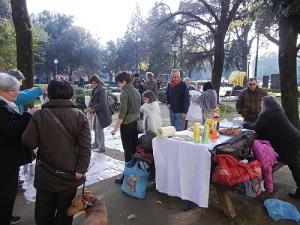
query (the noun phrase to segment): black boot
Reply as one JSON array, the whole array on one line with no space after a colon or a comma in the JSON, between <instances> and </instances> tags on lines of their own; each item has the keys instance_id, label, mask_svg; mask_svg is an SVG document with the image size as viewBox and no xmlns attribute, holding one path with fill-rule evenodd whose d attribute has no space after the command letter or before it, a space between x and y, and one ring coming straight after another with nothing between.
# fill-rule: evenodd
<instances>
[{"instance_id":1,"label":"black boot","mask_svg":"<svg viewBox=\"0 0 300 225\"><path fill-rule=\"evenodd\" d=\"M296 193L289 193L290 196L294 198L300 198L300 188L297 188L295 192Z\"/></svg>"},{"instance_id":2,"label":"black boot","mask_svg":"<svg viewBox=\"0 0 300 225\"><path fill-rule=\"evenodd\" d=\"M115 179L115 183L122 184L124 179L124 174L120 177Z\"/></svg>"}]
</instances>

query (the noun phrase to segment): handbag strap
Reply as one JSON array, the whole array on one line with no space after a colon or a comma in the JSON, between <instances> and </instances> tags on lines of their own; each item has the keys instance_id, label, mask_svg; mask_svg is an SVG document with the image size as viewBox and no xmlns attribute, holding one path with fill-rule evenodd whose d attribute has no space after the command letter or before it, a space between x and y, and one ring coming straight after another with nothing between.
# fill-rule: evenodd
<instances>
[{"instance_id":1,"label":"handbag strap","mask_svg":"<svg viewBox=\"0 0 300 225\"><path fill-rule=\"evenodd\" d=\"M69 140L71 143L75 145L75 141L74 140L69 132L61 122L50 108L45 108L45 113L46 111L55 122L56 124L59 128L65 135Z\"/></svg>"}]
</instances>

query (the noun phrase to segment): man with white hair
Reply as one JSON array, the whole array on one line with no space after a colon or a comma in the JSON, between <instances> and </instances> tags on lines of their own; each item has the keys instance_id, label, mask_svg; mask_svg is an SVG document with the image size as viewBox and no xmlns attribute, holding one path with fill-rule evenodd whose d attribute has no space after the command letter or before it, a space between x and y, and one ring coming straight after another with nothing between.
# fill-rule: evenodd
<instances>
[{"instance_id":1,"label":"man with white hair","mask_svg":"<svg viewBox=\"0 0 300 225\"><path fill-rule=\"evenodd\" d=\"M180 73L178 69L173 69L171 72L171 79L168 83L166 94L167 100L167 106L169 110L170 115L171 125L175 127L176 131L180 131L184 130L185 126L185 122L186 116L190 103L189 97L189 93L188 89L186 85L182 80L180 76Z\"/></svg>"}]
</instances>

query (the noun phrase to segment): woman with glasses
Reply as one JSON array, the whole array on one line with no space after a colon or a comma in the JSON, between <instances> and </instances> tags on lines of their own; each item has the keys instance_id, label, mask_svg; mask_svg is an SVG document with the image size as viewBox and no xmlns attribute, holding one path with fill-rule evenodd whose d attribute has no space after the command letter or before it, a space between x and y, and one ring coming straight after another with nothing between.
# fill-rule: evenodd
<instances>
[{"instance_id":1,"label":"woman with glasses","mask_svg":"<svg viewBox=\"0 0 300 225\"><path fill-rule=\"evenodd\" d=\"M26 161L25 150L22 144L22 135L32 115L37 110L34 108L21 114L19 113L19 109L15 102L19 94L19 83L17 79L4 73L0 73L0 140L1 150L0 167L0 178L1 182L0 189L0 197L1 201L0 208L0 224L3 225L15 224L21 221L21 217L17 216L12 216L13 208L17 192L18 182L19 167L27 163Z\"/></svg>"},{"instance_id":2,"label":"woman with glasses","mask_svg":"<svg viewBox=\"0 0 300 225\"><path fill-rule=\"evenodd\" d=\"M239 114L243 117L245 122L255 122L261 110L261 106L262 98L267 95L267 91L257 86L257 80L254 78L250 78L248 81L247 86L248 87L243 90L242 90L238 97L236 104L236 109Z\"/></svg>"}]
</instances>

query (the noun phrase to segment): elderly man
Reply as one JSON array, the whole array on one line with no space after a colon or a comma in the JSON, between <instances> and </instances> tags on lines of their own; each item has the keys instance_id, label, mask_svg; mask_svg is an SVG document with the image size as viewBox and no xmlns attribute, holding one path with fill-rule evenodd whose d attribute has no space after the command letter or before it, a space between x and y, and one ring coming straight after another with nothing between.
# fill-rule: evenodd
<instances>
[{"instance_id":1,"label":"elderly man","mask_svg":"<svg viewBox=\"0 0 300 225\"><path fill-rule=\"evenodd\" d=\"M175 127L176 131L180 131L184 130L185 126L185 121L187 112L190 104L189 97L189 92L185 82L183 82L180 76L180 73L178 69L173 69L171 72L171 79L168 83L166 94L167 100L167 106L169 110L170 116L171 125Z\"/></svg>"},{"instance_id":2,"label":"elderly man","mask_svg":"<svg viewBox=\"0 0 300 225\"><path fill-rule=\"evenodd\" d=\"M239 114L243 117L245 122L255 122L261 110L261 106L262 98L267 95L267 93L265 89L259 88L257 84L257 80L254 78L250 78L247 85L248 87L243 90L242 91L239 95L236 104L236 109Z\"/></svg>"}]
</instances>

